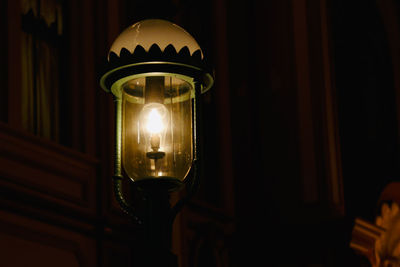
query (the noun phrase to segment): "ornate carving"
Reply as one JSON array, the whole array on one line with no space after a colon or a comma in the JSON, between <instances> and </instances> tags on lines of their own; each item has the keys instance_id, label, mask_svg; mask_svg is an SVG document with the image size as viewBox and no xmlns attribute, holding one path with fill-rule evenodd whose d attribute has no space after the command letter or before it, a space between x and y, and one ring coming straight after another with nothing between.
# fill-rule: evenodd
<instances>
[{"instance_id":1,"label":"ornate carving","mask_svg":"<svg viewBox=\"0 0 400 267\"><path fill-rule=\"evenodd\" d=\"M350 245L355 251L367 257L373 267L400 267L400 211L399 206L396 202L390 203L392 204L384 203L381 207L381 214L376 217L375 225L361 219L357 218L353 229L352 238Z\"/></svg>"},{"instance_id":2,"label":"ornate carving","mask_svg":"<svg viewBox=\"0 0 400 267\"><path fill-rule=\"evenodd\" d=\"M375 252L376 264L373 266L383 266L400 267L400 216L399 205L394 202L390 205L383 203L381 210L381 215L376 217L376 225L386 230L380 236L375 243Z\"/></svg>"}]
</instances>

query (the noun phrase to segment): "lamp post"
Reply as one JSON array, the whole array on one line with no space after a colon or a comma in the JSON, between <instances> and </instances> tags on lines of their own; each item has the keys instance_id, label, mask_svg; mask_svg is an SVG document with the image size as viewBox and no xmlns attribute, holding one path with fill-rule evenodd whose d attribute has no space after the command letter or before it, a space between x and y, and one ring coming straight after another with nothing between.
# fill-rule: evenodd
<instances>
[{"instance_id":1,"label":"lamp post","mask_svg":"<svg viewBox=\"0 0 400 267\"><path fill-rule=\"evenodd\" d=\"M136 223L144 227L146 242L143 249L147 252L144 266L175 266L176 261L170 252L172 224L176 215L195 191L199 180L199 162L200 158L199 135L200 95L210 89L213 84L213 78L208 68L202 51L194 38L182 28L168 21L155 19L141 21L129 27L119 35L112 45L109 53L105 71L100 81L101 87L106 91L112 93L115 103L115 131L116 135L114 175L113 180L115 196L123 211L132 217ZM129 205L122 193L122 179L131 179L136 192L141 193L146 212L136 212L134 203ZM186 186L186 194L174 206L170 206L169 197L171 192L180 190Z\"/></svg>"}]
</instances>

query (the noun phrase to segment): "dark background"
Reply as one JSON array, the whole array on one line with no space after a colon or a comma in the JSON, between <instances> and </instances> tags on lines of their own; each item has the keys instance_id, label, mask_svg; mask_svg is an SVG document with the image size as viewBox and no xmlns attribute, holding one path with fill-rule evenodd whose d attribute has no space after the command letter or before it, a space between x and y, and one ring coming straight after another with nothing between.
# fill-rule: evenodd
<instances>
[{"instance_id":1,"label":"dark background","mask_svg":"<svg viewBox=\"0 0 400 267\"><path fill-rule=\"evenodd\" d=\"M23 129L20 121L21 99L29 96L19 95L21 58L19 33L22 29L18 4L11 1L1 1L1 19L0 30L5 37L0 44L1 80L3 85L0 91L0 198L1 246L8 254L2 266L51 266L51 261L38 260L29 253L59 255L52 249L66 253L53 260L67 263L61 258L77 260L69 266L135 266L135 254L142 241L140 231L120 212L111 192L110 176L112 172L113 126L113 104L110 96L100 90L98 82L101 65L112 42L124 28L144 18L162 18L177 23L194 36L215 70L215 86L203 96L203 178L199 191L175 222L173 248L180 260L180 266L369 266L368 261L349 247L355 217L360 217L372 222L380 211L379 200L383 189L392 182L399 181L400 56L400 3L393 0L346 1L342 0L287 0L283 1L175 0L164 1L146 0L60 1L64 11L64 34L60 41L60 115L62 119L59 141L49 140Z\"/></svg>"}]
</instances>

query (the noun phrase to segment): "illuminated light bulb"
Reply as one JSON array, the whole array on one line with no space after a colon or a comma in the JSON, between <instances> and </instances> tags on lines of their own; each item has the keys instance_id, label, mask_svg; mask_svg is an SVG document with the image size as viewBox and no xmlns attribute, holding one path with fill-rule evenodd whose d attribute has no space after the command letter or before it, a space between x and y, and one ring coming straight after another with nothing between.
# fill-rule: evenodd
<instances>
[{"instance_id":1,"label":"illuminated light bulb","mask_svg":"<svg viewBox=\"0 0 400 267\"><path fill-rule=\"evenodd\" d=\"M152 108L150 112L147 119L147 126L146 124L147 131L151 133L152 134L158 134L165 128L164 123L161 116L156 108Z\"/></svg>"},{"instance_id":2,"label":"illuminated light bulb","mask_svg":"<svg viewBox=\"0 0 400 267\"><path fill-rule=\"evenodd\" d=\"M140 119L143 128L146 141L146 149L148 152L146 154L148 158L156 160L165 157L165 152L159 150L164 144L166 130L169 123L169 113L167 109L163 104L157 103L149 103L144 106L141 112Z\"/></svg>"}]
</instances>

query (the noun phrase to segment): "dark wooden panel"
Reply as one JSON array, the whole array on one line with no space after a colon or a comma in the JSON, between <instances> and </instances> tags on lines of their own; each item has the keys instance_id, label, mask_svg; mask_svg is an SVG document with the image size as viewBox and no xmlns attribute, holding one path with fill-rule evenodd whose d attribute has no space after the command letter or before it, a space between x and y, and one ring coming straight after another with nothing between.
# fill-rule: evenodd
<instances>
[{"instance_id":1,"label":"dark wooden panel","mask_svg":"<svg viewBox=\"0 0 400 267\"><path fill-rule=\"evenodd\" d=\"M86 21L78 26L82 28L80 39L82 42L82 51L84 51L81 56L82 60L81 68L82 72L81 77L81 87L85 88L83 98L84 96L83 102L84 104L83 109L84 131L84 150L88 155L96 155L96 142L97 140L95 120L97 113L95 107L95 98L96 94L100 89L99 84L97 80L98 76L96 75L94 66L95 62L94 56L95 52L93 48L95 46L94 35L94 12L93 12L95 1L90 0L88 1L79 1L83 13L82 15Z\"/></svg>"},{"instance_id":2,"label":"dark wooden panel","mask_svg":"<svg viewBox=\"0 0 400 267\"><path fill-rule=\"evenodd\" d=\"M107 267L111 267L115 266L122 267L127 267L132 266L131 261L132 263L131 256L131 250L129 246L124 246L118 243L113 242L109 241L107 241L103 243L103 251L102 266Z\"/></svg>"},{"instance_id":3,"label":"dark wooden panel","mask_svg":"<svg viewBox=\"0 0 400 267\"><path fill-rule=\"evenodd\" d=\"M96 176L97 160L82 154L45 140L9 129L6 125L0 123L0 187L4 190L9 190L43 199L90 215L95 213L95 182Z\"/></svg>"},{"instance_id":4,"label":"dark wooden panel","mask_svg":"<svg viewBox=\"0 0 400 267\"><path fill-rule=\"evenodd\" d=\"M220 267L235 266L231 260L232 246L231 242L235 227L233 220L228 218L219 216L217 212L214 216L210 216L214 212L203 210L205 211L195 210L191 207L185 210L180 222L182 228L181 233L182 237L180 261L181 266L211 266Z\"/></svg>"},{"instance_id":5,"label":"dark wooden panel","mask_svg":"<svg viewBox=\"0 0 400 267\"><path fill-rule=\"evenodd\" d=\"M400 123L400 77L396 74L400 72L400 52L399 48L400 44L400 22L399 18L400 8L400 2L391 0L389 1L376 1L379 8L387 36L389 49L390 49L393 72L395 75L393 75L393 81L395 90L396 102L396 110L397 120L398 126ZM400 141L400 131L398 131L398 138Z\"/></svg>"},{"instance_id":6,"label":"dark wooden panel","mask_svg":"<svg viewBox=\"0 0 400 267\"><path fill-rule=\"evenodd\" d=\"M0 88L0 121L6 122L8 117L8 90L7 86L8 81L7 55L7 49L8 51L7 43L1 41L0 46L0 82L2 85ZM6 12L7 10L7 1L0 1L0 17L1 15L0 24L0 34L4 37L7 33L7 22L8 16Z\"/></svg>"},{"instance_id":7,"label":"dark wooden panel","mask_svg":"<svg viewBox=\"0 0 400 267\"><path fill-rule=\"evenodd\" d=\"M8 46L8 107L8 123L12 126L17 128L21 128L21 67L21 26L20 1L8 1L8 32L7 36Z\"/></svg>"},{"instance_id":8,"label":"dark wooden panel","mask_svg":"<svg viewBox=\"0 0 400 267\"><path fill-rule=\"evenodd\" d=\"M0 245L1 265L8 267L37 266L48 267L46 266L71 267L96 266L95 253L95 242L85 236L30 219L2 211L0 211Z\"/></svg>"},{"instance_id":9,"label":"dark wooden panel","mask_svg":"<svg viewBox=\"0 0 400 267\"><path fill-rule=\"evenodd\" d=\"M218 75L215 81L216 86L211 90L215 90L215 95L217 103L218 130L217 137L217 141L218 147L216 148L219 152L218 158L220 171L219 172L220 180L217 194L221 196L221 202L219 206L222 209L232 217L234 213L234 209L233 166L232 146L231 111L232 110L229 95L230 94L229 73L227 65L229 65L228 50L228 44L227 40L228 36L227 32L228 28L227 21L226 0L219 0L217 1L212 1L213 5L213 12L212 14L215 27L214 38L214 55L218 55L215 60L215 71Z\"/></svg>"},{"instance_id":10,"label":"dark wooden panel","mask_svg":"<svg viewBox=\"0 0 400 267\"><path fill-rule=\"evenodd\" d=\"M325 0L316 5L310 1L295 1L293 5L293 24L295 60L296 67L295 69L297 86L299 134L299 150L301 163L302 197L306 208L317 205L322 209L318 214L343 215L343 198L341 164L336 113L336 100L334 86L332 79L329 32L327 26L327 15ZM327 210L328 206L331 210Z\"/></svg>"},{"instance_id":11,"label":"dark wooden panel","mask_svg":"<svg viewBox=\"0 0 400 267\"><path fill-rule=\"evenodd\" d=\"M379 1L371 0L362 5L363 11L359 12L360 5L346 1L330 1L330 14L332 30L332 48L335 66L334 70L337 92L338 112L343 173L344 194L346 213L352 216L358 216L369 220L373 220L375 213L374 209L380 193L387 184L400 178L399 166L398 110L397 96L399 87L397 79L398 63L398 30L398 18L393 1Z\"/></svg>"}]
</instances>

